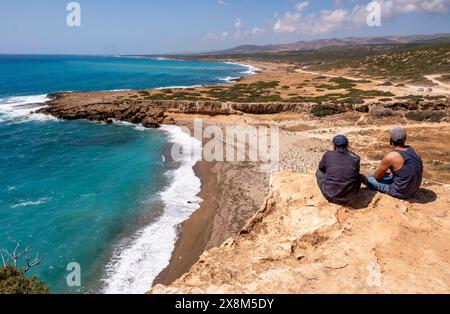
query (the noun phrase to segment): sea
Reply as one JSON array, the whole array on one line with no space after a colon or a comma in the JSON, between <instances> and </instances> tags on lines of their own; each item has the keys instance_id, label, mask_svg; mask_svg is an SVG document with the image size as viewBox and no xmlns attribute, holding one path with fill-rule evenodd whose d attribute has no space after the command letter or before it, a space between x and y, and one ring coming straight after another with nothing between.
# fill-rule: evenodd
<instances>
[{"instance_id":1,"label":"sea","mask_svg":"<svg viewBox=\"0 0 450 314\"><path fill-rule=\"evenodd\" d=\"M107 56L0 55L0 249L12 252L19 243L18 252L24 252L18 265L25 268L25 257L38 258L40 264L28 271L27 276L36 276L46 283L52 293L100 293L139 294L149 290L155 278L168 264L182 223L199 207L201 182L195 175L193 167L200 157L201 151L200 143L175 126L165 126L157 130L149 130L137 125L126 123L103 124L84 121L64 121L36 113L54 93L66 91L99 91L199 86L224 83L236 78L253 74L256 69L242 64L172 60L144 57ZM193 154L175 163L166 156L171 143L193 150Z\"/></svg>"}]
</instances>

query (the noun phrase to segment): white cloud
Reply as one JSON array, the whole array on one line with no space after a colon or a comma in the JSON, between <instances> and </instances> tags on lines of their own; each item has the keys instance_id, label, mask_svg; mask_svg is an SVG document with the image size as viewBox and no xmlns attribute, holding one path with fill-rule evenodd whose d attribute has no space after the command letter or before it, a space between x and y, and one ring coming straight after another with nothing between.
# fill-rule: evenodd
<instances>
[{"instance_id":1,"label":"white cloud","mask_svg":"<svg viewBox=\"0 0 450 314\"><path fill-rule=\"evenodd\" d=\"M302 11L309 5L308 1L303 1L305 2L300 2L295 5L295 9L298 11Z\"/></svg>"},{"instance_id":2,"label":"white cloud","mask_svg":"<svg viewBox=\"0 0 450 314\"><path fill-rule=\"evenodd\" d=\"M235 23L235 27L238 29L242 29L242 20L238 18Z\"/></svg>"},{"instance_id":3,"label":"white cloud","mask_svg":"<svg viewBox=\"0 0 450 314\"><path fill-rule=\"evenodd\" d=\"M207 39L212 40L216 38L216 35L214 33L210 32L206 35L205 39Z\"/></svg>"},{"instance_id":4,"label":"white cloud","mask_svg":"<svg viewBox=\"0 0 450 314\"><path fill-rule=\"evenodd\" d=\"M291 33L314 34L323 34L333 32L342 29L349 29L363 27L366 23L368 13L366 8L366 4L356 4L352 9L344 9L340 7L333 10L324 10L317 13L313 13L305 15L302 14L302 10L306 7L305 2L295 4L295 11L286 13L275 22L273 29L275 33ZM397 15L409 13L428 14L445 14L449 11L450 5L450 0L378 0L377 2L381 5L382 11L382 20L389 20L394 19Z\"/></svg>"},{"instance_id":5,"label":"white cloud","mask_svg":"<svg viewBox=\"0 0 450 314\"><path fill-rule=\"evenodd\" d=\"M223 0L218 0L217 3L222 6L225 6L229 4L225 1Z\"/></svg>"},{"instance_id":6,"label":"white cloud","mask_svg":"<svg viewBox=\"0 0 450 314\"><path fill-rule=\"evenodd\" d=\"M278 33L288 32L289 33L295 32L299 27L299 24L301 16L299 13L286 12L284 16L275 23L274 27L274 31Z\"/></svg>"},{"instance_id":7,"label":"white cloud","mask_svg":"<svg viewBox=\"0 0 450 314\"><path fill-rule=\"evenodd\" d=\"M216 33L210 32L203 38L206 40L225 40L231 38L238 40L245 40L251 38L256 39L254 38L259 38L265 34L266 30L263 28L256 26L250 29L245 29L243 21L239 18L237 18L234 23L234 28L229 31L224 31L220 33Z\"/></svg>"},{"instance_id":8,"label":"white cloud","mask_svg":"<svg viewBox=\"0 0 450 314\"><path fill-rule=\"evenodd\" d=\"M410 12L427 13L439 14L448 12L450 5L450 1L448 0L392 0L388 1L384 1L380 1L380 5L381 3L387 4L391 3L392 9L393 7L394 12L401 12L406 13Z\"/></svg>"},{"instance_id":9,"label":"white cloud","mask_svg":"<svg viewBox=\"0 0 450 314\"><path fill-rule=\"evenodd\" d=\"M261 28L257 27L254 27L252 30L252 34L255 35L259 35L265 32L265 30Z\"/></svg>"}]
</instances>

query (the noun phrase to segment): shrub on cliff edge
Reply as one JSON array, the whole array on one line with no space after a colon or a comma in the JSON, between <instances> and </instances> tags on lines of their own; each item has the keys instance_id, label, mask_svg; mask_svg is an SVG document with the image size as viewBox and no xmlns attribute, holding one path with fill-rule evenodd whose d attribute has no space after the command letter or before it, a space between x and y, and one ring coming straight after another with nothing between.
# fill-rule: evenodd
<instances>
[{"instance_id":1,"label":"shrub on cliff edge","mask_svg":"<svg viewBox=\"0 0 450 314\"><path fill-rule=\"evenodd\" d=\"M25 276L26 270L24 269L16 270L13 264L8 266L0 268L0 294L47 294L49 291L45 284L41 281L35 276L28 278Z\"/></svg>"}]
</instances>

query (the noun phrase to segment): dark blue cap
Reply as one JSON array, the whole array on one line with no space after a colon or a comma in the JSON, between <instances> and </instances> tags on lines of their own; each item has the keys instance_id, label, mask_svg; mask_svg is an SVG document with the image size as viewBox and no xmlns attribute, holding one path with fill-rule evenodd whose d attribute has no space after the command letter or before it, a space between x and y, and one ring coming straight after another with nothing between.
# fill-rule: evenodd
<instances>
[{"instance_id":1,"label":"dark blue cap","mask_svg":"<svg viewBox=\"0 0 450 314\"><path fill-rule=\"evenodd\" d=\"M347 147L349 144L348 138L346 136L342 135L336 135L333 140L333 144L338 147Z\"/></svg>"}]
</instances>

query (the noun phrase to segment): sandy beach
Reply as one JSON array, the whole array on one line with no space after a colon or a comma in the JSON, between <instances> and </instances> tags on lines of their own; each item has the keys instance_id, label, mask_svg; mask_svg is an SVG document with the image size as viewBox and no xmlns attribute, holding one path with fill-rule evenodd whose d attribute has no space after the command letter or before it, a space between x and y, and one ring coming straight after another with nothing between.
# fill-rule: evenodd
<instances>
[{"instance_id":1,"label":"sandy beach","mask_svg":"<svg viewBox=\"0 0 450 314\"><path fill-rule=\"evenodd\" d=\"M191 268L206 250L219 246L226 240L239 232L246 223L254 214L262 203L267 192L269 174L261 167L261 163L215 161L211 162L200 160L193 169L202 182L201 192L199 196L203 201L198 209L180 227L180 231L170 263L155 279L154 284L169 284L179 278ZM183 119L178 122L183 125L191 122ZM214 125L220 125L220 119Z\"/></svg>"}]
</instances>

